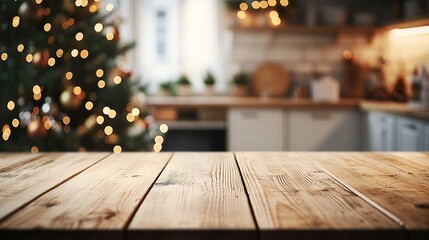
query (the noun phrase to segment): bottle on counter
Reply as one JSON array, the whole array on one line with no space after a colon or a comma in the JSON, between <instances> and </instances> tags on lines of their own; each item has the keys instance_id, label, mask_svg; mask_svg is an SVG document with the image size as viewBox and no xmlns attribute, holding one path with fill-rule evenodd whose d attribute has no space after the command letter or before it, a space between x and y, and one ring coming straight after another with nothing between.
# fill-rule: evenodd
<instances>
[{"instance_id":1,"label":"bottle on counter","mask_svg":"<svg viewBox=\"0 0 429 240\"><path fill-rule=\"evenodd\" d=\"M427 68L425 64L422 64L421 70L420 73L420 78L422 85L422 92L421 96L422 100L422 108L429 108L429 73Z\"/></svg>"},{"instance_id":2,"label":"bottle on counter","mask_svg":"<svg viewBox=\"0 0 429 240\"><path fill-rule=\"evenodd\" d=\"M422 107L424 102L423 101L423 85L421 77L420 78L418 70L416 67L412 74L411 83L411 89L412 93L411 94L410 105L413 107Z\"/></svg>"}]
</instances>

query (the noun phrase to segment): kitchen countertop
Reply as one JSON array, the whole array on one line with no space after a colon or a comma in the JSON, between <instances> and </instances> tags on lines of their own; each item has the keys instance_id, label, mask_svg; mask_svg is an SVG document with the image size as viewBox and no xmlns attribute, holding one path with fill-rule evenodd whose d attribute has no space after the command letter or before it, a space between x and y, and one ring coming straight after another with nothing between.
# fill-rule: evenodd
<instances>
[{"instance_id":1,"label":"kitchen countertop","mask_svg":"<svg viewBox=\"0 0 429 240\"><path fill-rule=\"evenodd\" d=\"M269 98L249 97L241 97L219 96L210 97L202 96L180 97L165 97L149 96L146 103L150 106L158 109L161 108L179 108L184 109L188 108L201 109L206 109L215 108L219 109L234 108L274 108L297 109L329 109L353 109L365 111L375 111L388 113L425 120L429 120L429 109L424 109L412 107L406 103L385 102L354 99L342 99L337 102L315 102L308 99Z\"/></svg>"},{"instance_id":2,"label":"kitchen countertop","mask_svg":"<svg viewBox=\"0 0 429 240\"><path fill-rule=\"evenodd\" d=\"M307 99L303 99L273 98L247 97L214 96L214 97L199 96L185 97L158 97L152 96L147 98L147 103L149 106L158 107L185 108L211 108L248 107L295 108L302 108L306 109L311 108L358 108L359 104L359 100L353 99L344 99L338 102L314 102Z\"/></svg>"},{"instance_id":3,"label":"kitchen countertop","mask_svg":"<svg viewBox=\"0 0 429 240\"><path fill-rule=\"evenodd\" d=\"M48 153L30 154L0 153L0 239L86 239L165 239L207 239L320 239L410 239L424 239L429 231L429 154L413 152L407 153L291 152L181 153Z\"/></svg>"}]
</instances>

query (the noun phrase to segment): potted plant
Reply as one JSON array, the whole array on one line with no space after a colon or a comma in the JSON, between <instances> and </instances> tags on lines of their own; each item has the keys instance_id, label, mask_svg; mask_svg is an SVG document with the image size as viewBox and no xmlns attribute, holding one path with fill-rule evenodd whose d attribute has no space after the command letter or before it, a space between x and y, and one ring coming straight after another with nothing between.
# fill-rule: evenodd
<instances>
[{"instance_id":1,"label":"potted plant","mask_svg":"<svg viewBox=\"0 0 429 240\"><path fill-rule=\"evenodd\" d=\"M172 82L170 81L164 81L159 84L159 95L164 96L171 96L172 94Z\"/></svg>"},{"instance_id":2,"label":"potted plant","mask_svg":"<svg viewBox=\"0 0 429 240\"><path fill-rule=\"evenodd\" d=\"M216 95L215 94L215 86L214 86L216 82L215 78L211 72L208 72L203 81L204 81L205 87L205 95L210 96Z\"/></svg>"},{"instance_id":3,"label":"potted plant","mask_svg":"<svg viewBox=\"0 0 429 240\"><path fill-rule=\"evenodd\" d=\"M191 83L186 75L181 75L177 81L176 92L177 95L180 96L189 96L192 94Z\"/></svg>"},{"instance_id":4,"label":"potted plant","mask_svg":"<svg viewBox=\"0 0 429 240\"><path fill-rule=\"evenodd\" d=\"M248 74L243 72L240 72L233 76L231 83L231 91L232 95L237 96L247 96L249 78L250 78Z\"/></svg>"}]
</instances>

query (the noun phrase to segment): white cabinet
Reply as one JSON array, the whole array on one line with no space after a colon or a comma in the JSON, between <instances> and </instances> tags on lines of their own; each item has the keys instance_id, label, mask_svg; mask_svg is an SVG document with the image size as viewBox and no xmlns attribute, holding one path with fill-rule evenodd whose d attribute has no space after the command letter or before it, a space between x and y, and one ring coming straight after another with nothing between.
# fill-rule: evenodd
<instances>
[{"instance_id":1,"label":"white cabinet","mask_svg":"<svg viewBox=\"0 0 429 240\"><path fill-rule=\"evenodd\" d=\"M422 122L416 120L399 117L397 117L396 122L396 149L394 150L401 151L422 151L424 148L424 136L425 138L424 126Z\"/></svg>"},{"instance_id":2,"label":"white cabinet","mask_svg":"<svg viewBox=\"0 0 429 240\"><path fill-rule=\"evenodd\" d=\"M282 109L243 108L233 108L228 111L228 147L229 151L283 151L284 139L287 133L284 127L284 115Z\"/></svg>"},{"instance_id":3,"label":"white cabinet","mask_svg":"<svg viewBox=\"0 0 429 240\"><path fill-rule=\"evenodd\" d=\"M290 110L287 115L288 119L286 122L288 131L286 145L286 149L292 151L359 151L361 148L361 130L360 115L358 111L352 110Z\"/></svg>"},{"instance_id":4,"label":"white cabinet","mask_svg":"<svg viewBox=\"0 0 429 240\"><path fill-rule=\"evenodd\" d=\"M370 151L391 151L395 150L395 117L391 115L386 114L377 112L369 112L366 114L365 133L364 142L365 150Z\"/></svg>"},{"instance_id":5,"label":"white cabinet","mask_svg":"<svg viewBox=\"0 0 429 240\"><path fill-rule=\"evenodd\" d=\"M424 142L423 151L429 151L429 124L425 124L424 129Z\"/></svg>"}]
</instances>

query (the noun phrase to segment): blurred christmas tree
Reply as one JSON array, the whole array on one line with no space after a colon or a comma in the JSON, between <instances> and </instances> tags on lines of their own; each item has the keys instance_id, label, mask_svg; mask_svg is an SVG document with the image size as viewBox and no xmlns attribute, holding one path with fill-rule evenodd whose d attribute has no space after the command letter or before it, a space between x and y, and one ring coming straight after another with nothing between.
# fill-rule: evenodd
<instances>
[{"instance_id":1,"label":"blurred christmas tree","mask_svg":"<svg viewBox=\"0 0 429 240\"><path fill-rule=\"evenodd\" d=\"M153 121L144 108L144 95L141 88L131 80L131 73L123 61L123 55L133 44L121 45L119 39L118 24L112 10L114 6L97 0L0 0L0 125L2 132L0 151L74 151L78 150L99 151L112 151L152 149L153 139L157 134Z\"/></svg>"}]
</instances>

